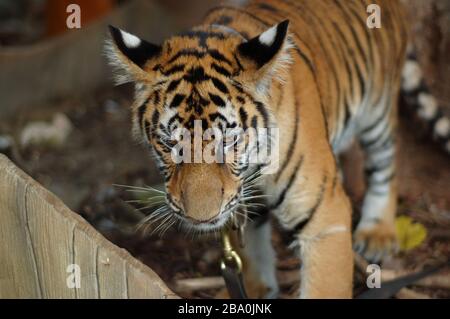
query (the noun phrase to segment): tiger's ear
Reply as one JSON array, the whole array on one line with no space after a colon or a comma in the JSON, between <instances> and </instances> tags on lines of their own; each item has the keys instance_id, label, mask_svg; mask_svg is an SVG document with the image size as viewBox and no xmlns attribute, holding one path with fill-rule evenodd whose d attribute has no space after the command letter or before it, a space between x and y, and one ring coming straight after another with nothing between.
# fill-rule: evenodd
<instances>
[{"instance_id":1,"label":"tiger's ear","mask_svg":"<svg viewBox=\"0 0 450 319\"><path fill-rule=\"evenodd\" d=\"M273 26L254 38L240 44L237 49L241 63L247 75L256 80L261 80L270 78L281 67L290 62L291 59L288 50L292 45L288 35L289 20L285 20Z\"/></svg>"},{"instance_id":2,"label":"tiger's ear","mask_svg":"<svg viewBox=\"0 0 450 319\"><path fill-rule=\"evenodd\" d=\"M246 42L241 43L238 47L239 54L247 63L253 64L258 69L270 62L280 51L285 43L289 21L286 20L270 28L259 35Z\"/></svg>"},{"instance_id":3,"label":"tiger's ear","mask_svg":"<svg viewBox=\"0 0 450 319\"><path fill-rule=\"evenodd\" d=\"M109 25L109 29L111 34L111 41L107 42L106 50L107 56L110 62L119 72L116 78L118 83L123 83L133 81L139 81L145 74L144 65L150 60L158 56L161 53L162 47L148 42L134 35Z\"/></svg>"}]
</instances>

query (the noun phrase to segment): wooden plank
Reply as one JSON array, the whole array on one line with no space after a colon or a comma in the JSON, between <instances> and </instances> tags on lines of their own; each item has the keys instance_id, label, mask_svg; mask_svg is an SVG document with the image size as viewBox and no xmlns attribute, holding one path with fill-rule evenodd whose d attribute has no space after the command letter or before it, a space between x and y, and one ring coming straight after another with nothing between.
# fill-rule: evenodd
<instances>
[{"instance_id":1,"label":"wooden plank","mask_svg":"<svg viewBox=\"0 0 450 319\"><path fill-rule=\"evenodd\" d=\"M89 237L87 233L75 227L74 234L74 241L75 245L74 258L75 263L80 267L80 288L76 290L76 297L80 299L90 299L99 298L98 280L96 272L97 266L97 260L96 256L97 252L97 247L95 243L95 238Z\"/></svg>"},{"instance_id":2,"label":"wooden plank","mask_svg":"<svg viewBox=\"0 0 450 319\"><path fill-rule=\"evenodd\" d=\"M5 163L0 161L0 260L0 299L5 298L37 298L41 297L41 293L34 252L26 222L23 213L18 207L23 207L22 202L24 202L26 190L28 185L24 183L12 172L10 166L2 165Z\"/></svg>"},{"instance_id":3,"label":"wooden plank","mask_svg":"<svg viewBox=\"0 0 450 319\"><path fill-rule=\"evenodd\" d=\"M99 298L116 299L128 298L127 277L125 266L125 261L121 259L118 255L110 251L104 247L101 246L97 247L96 262L98 276Z\"/></svg>"},{"instance_id":4,"label":"wooden plank","mask_svg":"<svg viewBox=\"0 0 450 319\"><path fill-rule=\"evenodd\" d=\"M17 205L26 205L22 210L25 214L24 218L27 222L29 229L32 245L34 250L43 297L44 298L75 298L75 294L74 289L67 288L67 278L69 274L66 271L69 265L73 263L73 239L74 221L60 217L50 203L43 201L38 192L30 185L25 194L25 200Z\"/></svg>"},{"instance_id":5,"label":"wooden plank","mask_svg":"<svg viewBox=\"0 0 450 319\"><path fill-rule=\"evenodd\" d=\"M0 297L5 298L171 298L177 297L153 271L134 258L127 252L108 241L82 218L68 209L61 201L20 170L4 156L0 154L0 234L2 239L0 243ZM66 282L71 273L67 272L67 266L77 264L80 270L80 288L70 288Z\"/></svg>"},{"instance_id":6,"label":"wooden plank","mask_svg":"<svg viewBox=\"0 0 450 319\"><path fill-rule=\"evenodd\" d=\"M144 271L133 267L132 265L128 264L127 269L128 294L130 299L142 299L146 298L159 299L169 299L178 298L176 294L172 292L162 289L163 287L161 285L162 281L149 281L148 277Z\"/></svg>"}]
</instances>

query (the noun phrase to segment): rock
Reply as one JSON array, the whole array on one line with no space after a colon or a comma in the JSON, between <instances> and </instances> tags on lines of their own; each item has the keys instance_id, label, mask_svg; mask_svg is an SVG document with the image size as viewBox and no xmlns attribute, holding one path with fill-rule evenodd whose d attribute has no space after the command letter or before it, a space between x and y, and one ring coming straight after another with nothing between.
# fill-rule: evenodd
<instances>
[{"instance_id":1,"label":"rock","mask_svg":"<svg viewBox=\"0 0 450 319\"><path fill-rule=\"evenodd\" d=\"M67 116L61 113L58 113L54 115L52 122L34 122L28 123L22 131L20 137L20 144L23 149L31 146L43 146L60 147L64 145L72 129L72 125Z\"/></svg>"},{"instance_id":2,"label":"rock","mask_svg":"<svg viewBox=\"0 0 450 319\"><path fill-rule=\"evenodd\" d=\"M107 99L103 104L103 107L106 113L113 114L118 113L120 110L120 104L116 101L111 99Z\"/></svg>"},{"instance_id":3,"label":"rock","mask_svg":"<svg viewBox=\"0 0 450 319\"><path fill-rule=\"evenodd\" d=\"M14 142L12 137L8 135L0 135L0 153L6 154L9 153L12 149Z\"/></svg>"}]
</instances>

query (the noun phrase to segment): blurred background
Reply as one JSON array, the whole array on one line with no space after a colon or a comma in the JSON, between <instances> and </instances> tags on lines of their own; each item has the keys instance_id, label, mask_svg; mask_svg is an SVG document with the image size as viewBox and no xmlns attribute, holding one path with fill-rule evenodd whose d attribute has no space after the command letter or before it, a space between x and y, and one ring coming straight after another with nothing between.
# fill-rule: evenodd
<instances>
[{"instance_id":1,"label":"blurred background","mask_svg":"<svg viewBox=\"0 0 450 319\"><path fill-rule=\"evenodd\" d=\"M14 163L63 200L71 209L80 214L113 242L126 249L157 272L174 291L185 297L215 297L221 289L185 289L178 285L180 279L219 275L220 246L213 240L188 240L176 231L170 230L162 238L156 235L144 235L135 231L135 223L151 211L132 205L127 201L139 199L139 194L128 192L112 184L122 184L138 186L159 184L161 179L147 150L131 138L130 106L132 102L132 86L113 87L111 74L102 51L109 23L154 42L159 42L172 34L200 23L205 13L220 1L210 0L0 0L0 153L6 154ZM399 254L384 261L383 267L395 273L417 270L450 258L450 159L437 148L413 117L401 111L400 134L400 197L399 216L405 217L407 226L399 226L404 245ZM443 105L450 106L450 0L405 0L415 46L433 92ZM276 231L273 238L279 257L278 274L282 289L282 298L295 298L298 285L296 271L301 263L282 244L282 236ZM364 188L360 152L356 146L344 157L345 169L351 172L346 186L358 213ZM439 284L414 286L406 297L450 298L450 276L447 272ZM68 4L78 4L81 9L81 28L67 29L66 21L71 12L65 12ZM363 289L364 274L357 271L355 293Z\"/></svg>"}]
</instances>

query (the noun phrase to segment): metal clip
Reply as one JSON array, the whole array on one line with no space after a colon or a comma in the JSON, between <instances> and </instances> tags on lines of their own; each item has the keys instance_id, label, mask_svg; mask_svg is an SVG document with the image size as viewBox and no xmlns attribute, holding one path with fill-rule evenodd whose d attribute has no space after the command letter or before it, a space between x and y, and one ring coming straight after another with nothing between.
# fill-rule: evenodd
<instances>
[{"instance_id":1,"label":"metal clip","mask_svg":"<svg viewBox=\"0 0 450 319\"><path fill-rule=\"evenodd\" d=\"M239 274L242 270L242 261L240 257L237 253L237 252L233 250L228 232L224 229L222 232L222 240L224 256L221 262L221 268L222 270L231 265L231 263L235 263L233 267Z\"/></svg>"}]
</instances>

